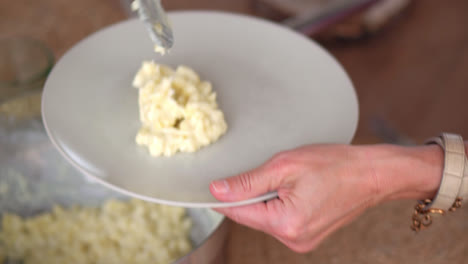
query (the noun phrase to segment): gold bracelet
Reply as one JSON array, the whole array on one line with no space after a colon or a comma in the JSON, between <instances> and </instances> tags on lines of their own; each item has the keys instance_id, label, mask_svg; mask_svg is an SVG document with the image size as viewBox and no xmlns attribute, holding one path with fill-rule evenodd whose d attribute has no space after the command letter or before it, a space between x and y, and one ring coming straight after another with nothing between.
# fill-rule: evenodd
<instances>
[{"instance_id":1,"label":"gold bracelet","mask_svg":"<svg viewBox=\"0 0 468 264\"><path fill-rule=\"evenodd\" d=\"M423 230L429 227L432 223L432 218L431 214L438 214L443 215L447 212L445 210L433 208L428 208L426 207L432 203L432 199L427 199L421 202L420 202L415 206L412 218L412 222L411 229L416 232ZM462 198L458 197L452 206L447 210L452 213L462 206Z\"/></svg>"},{"instance_id":2,"label":"gold bracelet","mask_svg":"<svg viewBox=\"0 0 468 264\"><path fill-rule=\"evenodd\" d=\"M468 173L468 163L465 151L464 142L461 136L447 133L443 133L438 137L427 140L426 144L430 144L437 143L444 151L444 168L440 186L437 195L433 200L427 199L423 201L419 201L415 207L413 212L411 229L417 232L428 227L432 224L433 217L430 215L443 215L448 211L454 211L461 207L463 198L467 195Z\"/></svg>"}]
</instances>

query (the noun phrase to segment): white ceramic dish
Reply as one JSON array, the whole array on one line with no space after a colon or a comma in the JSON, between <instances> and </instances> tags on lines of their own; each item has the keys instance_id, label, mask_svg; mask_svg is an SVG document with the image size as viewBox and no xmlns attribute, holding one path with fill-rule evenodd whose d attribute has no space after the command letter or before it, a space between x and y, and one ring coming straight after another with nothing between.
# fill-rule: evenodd
<instances>
[{"instance_id":1,"label":"white ceramic dish","mask_svg":"<svg viewBox=\"0 0 468 264\"><path fill-rule=\"evenodd\" d=\"M162 57L153 52L153 46L142 23L137 20L129 20L103 29L83 40L64 55L51 72L44 88L42 107L43 120L50 139L64 157L83 173L103 184L128 195L159 203L188 207L222 207L252 203L271 198L273 194L235 203L222 203L213 198L209 190L210 181L239 173L258 166L277 152L310 143L349 143L354 135L358 118L358 103L352 83L338 62L316 43L286 28L260 19L226 13L198 11L170 13L176 40L170 54ZM134 139L139 127L137 92L131 85L133 77L144 59L174 66L184 64L194 68L203 78L212 82L229 127L228 132L217 142L193 154L177 154L172 157L152 158L145 148L136 145Z\"/></svg>"}]
</instances>

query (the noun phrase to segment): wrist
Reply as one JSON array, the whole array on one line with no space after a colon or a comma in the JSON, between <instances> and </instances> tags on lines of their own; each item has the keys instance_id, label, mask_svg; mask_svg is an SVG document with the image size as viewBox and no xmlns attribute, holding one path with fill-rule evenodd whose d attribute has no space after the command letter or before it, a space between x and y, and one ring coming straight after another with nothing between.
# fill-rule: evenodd
<instances>
[{"instance_id":1,"label":"wrist","mask_svg":"<svg viewBox=\"0 0 468 264\"><path fill-rule=\"evenodd\" d=\"M381 200L385 201L401 199L415 199L417 200L429 198L433 198L437 193L441 180L444 160L442 149L436 145L432 145L412 147L406 147L391 145L377 145L368 150L368 156L379 186L379 195Z\"/></svg>"}]
</instances>

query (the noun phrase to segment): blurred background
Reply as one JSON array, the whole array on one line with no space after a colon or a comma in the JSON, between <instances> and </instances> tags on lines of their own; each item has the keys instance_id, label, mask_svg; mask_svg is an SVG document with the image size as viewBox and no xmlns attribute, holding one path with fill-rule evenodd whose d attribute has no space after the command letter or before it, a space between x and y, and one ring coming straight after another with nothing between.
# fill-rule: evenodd
<instances>
[{"instance_id":1,"label":"blurred background","mask_svg":"<svg viewBox=\"0 0 468 264\"><path fill-rule=\"evenodd\" d=\"M354 143L375 143L382 139L377 134L389 134L382 131L381 126L388 125L418 142L442 131L458 132L467 136L468 124L463 106L468 94L466 87L468 77L465 73L468 66L468 33L465 26L467 22L468 2L463 0L455 0L445 3L435 0L423 1L396 0L392 1L360 1L362 6L347 12L328 12L335 18L323 20L319 27L312 28L314 38L318 40L342 63L354 82L360 100L360 122ZM33 0L2 1L0 12L0 36L28 36L40 40L51 49L57 61L73 45L90 34L106 26L128 18L132 15L129 9L129 0L87 0L75 1ZM250 14L280 21L299 14L303 10L320 10L333 0L297 0L291 1L271 0L167 0L162 2L167 10L203 9L220 10ZM381 2L373 5L366 4L370 2Z\"/></svg>"},{"instance_id":2,"label":"blurred background","mask_svg":"<svg viewBox=\"0 0 468 264\"><path fill-rule=\"evenodd\" d=\"M468 97L468 0L441 1L437 0L416 1L406 0L355 1L309 0L162 0L164 7L168 10L207 9L242 13L262 17L286 24L318 41L341 62L354 83L360 103L360 118L354 144L367 144L387 142L401 144L420 143L425 139L443 131L458 133L468 139L468 117L465 108ZM399 202L372 209L357 221L333 235L315 251L307 254L295 254L269 236L237 225L232 225L227 248L227 263L331 263L468 263L468 232L467 209L445 217L441 224L435 223L433 228L416 236L409 229L412 202ZM87 0L73 1L51 0L0 0L0 38L27 37L40 41L47 54L44 58L38 56L34 61L41 62L42 76L46 76L52 64L77 42L99 29L133 16L129 8L130 0ZM5 60L8 52L0 51L0 59Z\"/></svg>"}]
</instances>

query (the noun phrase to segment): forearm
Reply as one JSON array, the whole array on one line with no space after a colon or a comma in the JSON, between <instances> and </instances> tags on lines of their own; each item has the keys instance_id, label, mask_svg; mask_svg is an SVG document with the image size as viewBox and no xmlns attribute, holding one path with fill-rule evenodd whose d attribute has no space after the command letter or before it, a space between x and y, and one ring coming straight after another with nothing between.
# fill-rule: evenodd
<instances>
[{"instance_id":1,"label":"forearm","mask_svg":"<svg viewBox=\"0 0 468 264\"><path fill-rule=\"evenodd\" d=\"M380 145L371 147L367 150L370 161L370 165L374 171L376 180L379 191L380 200L413 199L418 199L433 198L436 194L440 184L442 175L444 159L442 149L437 145L430 145L414 147L406 147L387 145ZM468 151L468 142L465 142L465 151Z\"/></svg>"}]
</instances>

